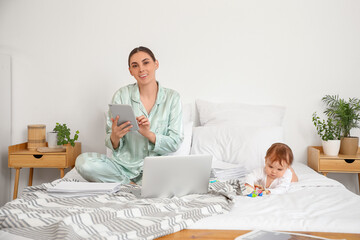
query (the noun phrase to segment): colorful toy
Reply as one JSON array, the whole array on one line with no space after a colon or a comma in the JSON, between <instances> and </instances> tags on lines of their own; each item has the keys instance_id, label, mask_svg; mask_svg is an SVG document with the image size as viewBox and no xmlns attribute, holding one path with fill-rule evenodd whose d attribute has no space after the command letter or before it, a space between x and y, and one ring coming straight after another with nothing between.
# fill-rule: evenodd
<instances>
[{"instance_id":1,"label":"colorful toy","mask_svg":"<svg viewBox=\"0 0 360 240\"><path fill-rule=\"evenodd\" d=\"M267 192L262 186L256 185L254 187L248 184L245 184L245 188L246 188L244 192L244 195L254 198L254 197L266 195L267 193Z\"/></svg>"},{"instance_id":2,"label":"colorful toy","mask_svg":"<svg viewBox=\"0 0 360 240\"><path fill-rule=\"evenodd\" d=\"M263 191L261 190L254 190L253 192L247 195L247 196L252 197L263 196Z\"/></svg>"}]
</instances>

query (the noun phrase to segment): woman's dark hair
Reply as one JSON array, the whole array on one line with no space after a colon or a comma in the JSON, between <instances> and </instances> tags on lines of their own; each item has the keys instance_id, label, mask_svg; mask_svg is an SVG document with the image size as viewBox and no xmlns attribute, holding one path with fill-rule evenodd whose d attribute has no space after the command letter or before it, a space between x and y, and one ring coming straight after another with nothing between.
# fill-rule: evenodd
<instances>
[{"instance_id":1,"label":"woman's dark hair","mask_svg":"<svg viewBox=\"0 0 360 240\"><path fill-rule=\"evenodd\" d=\"M140 46L141 47L134 48L130 53L128 59L128 64L130 68L130 60L131 56L135 54L136 53L140 52L144 52L150 55L150 57L154 60L152 61L156 61L156 59L153 53L150 49L146 47Z\"/></svg>"}]
</instances>

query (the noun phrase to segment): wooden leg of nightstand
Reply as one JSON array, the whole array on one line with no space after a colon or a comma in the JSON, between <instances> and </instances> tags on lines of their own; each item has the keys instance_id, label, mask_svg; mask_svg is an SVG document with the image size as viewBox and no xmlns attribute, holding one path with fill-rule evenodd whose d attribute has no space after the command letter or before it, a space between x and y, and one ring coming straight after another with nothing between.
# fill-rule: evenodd
<instances>
[{"instance_id":1,"label":"wooden leg of nightstand","mask_svg":"<svg viewBox=\"0 0 360 240\"><path fill-rule=\"evenodd\" d=\"M60 168L60 177L63 178L64 176L64 168Z\"/></svg>"},{"instance_id":2,"label":"wooden leg of nightstand","mask_svg":"<svg viewBox=\"0 0 360 240\"><path fill-rule=\"evenodd\" d=\"M29 177L28 186L32 186L33 174L33 168L30 168Z\"/></svg>"},{"instance_id":3,"label":"wooden leg of nightstand","mask_svg":"<svg viewBox=\"0 0 360 240\"><path fill-rule=\"evenodd\" d=\"M327 176L327 172L323 172L323 175L326 176Z\"/></svg>"},{"instance_id":4,"label":"wooden leg of nightstand","mask_svg":"<svg viewBox=\"0 0 360 240\"><path fill-rule=\"evenodd\" d=\"M18 190L19 178L20 172L20 168L16 168L15 182L14 187L13 199L16 199L17 197Z\"/></svg>"}]
</instances>

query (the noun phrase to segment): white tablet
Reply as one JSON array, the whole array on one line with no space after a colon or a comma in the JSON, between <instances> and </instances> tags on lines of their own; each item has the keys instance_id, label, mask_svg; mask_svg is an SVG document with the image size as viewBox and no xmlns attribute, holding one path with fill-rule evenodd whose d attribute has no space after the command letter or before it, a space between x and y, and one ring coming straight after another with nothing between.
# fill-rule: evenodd
<instances>
[{"instance_id":1,"label":"white tablet","mask_svg":"<svg viewBox=\"0 0 360 240\"><path fill-rule=\"evenodd\" d=\"M109 104L110 111L114 119L117 117L115 116L119 116L119 119L117 123L118 126L128 121L130 121L133 126L130 130L131 131L136 131L139 129L134 112L131 106L132 105L122 104Z\"/></svg>"}]
</instances>

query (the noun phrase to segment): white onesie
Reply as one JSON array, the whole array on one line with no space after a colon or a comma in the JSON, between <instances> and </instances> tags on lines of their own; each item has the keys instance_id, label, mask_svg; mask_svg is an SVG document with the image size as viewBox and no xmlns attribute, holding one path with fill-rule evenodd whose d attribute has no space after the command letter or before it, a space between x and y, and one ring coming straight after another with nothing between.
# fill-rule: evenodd
<instances>
[{"instance_id":1,"label":"white onesie","mask_svg":"<svg viewBox=\"0 0 360 240\"><path fill-rule=\"evenodd\" d=\"M265 190L270 190L271 194L279 194L287 192L290 186L292 178L292 173L290 169L288 168L285 172L283 176L280 178L274 179L270 186ZM255 184L263 186L265 188L266 184L267 176L265 172L265 168L260 168L253 170L251 173L246 176L245 182L253 186Z\"/></svg>"}]
</instances>

